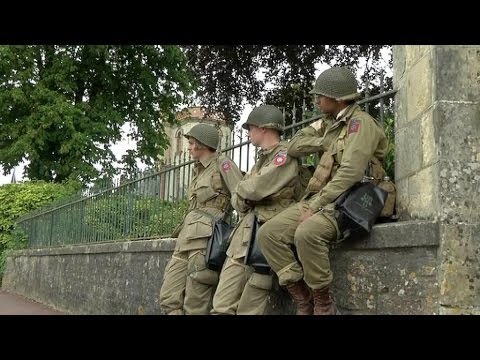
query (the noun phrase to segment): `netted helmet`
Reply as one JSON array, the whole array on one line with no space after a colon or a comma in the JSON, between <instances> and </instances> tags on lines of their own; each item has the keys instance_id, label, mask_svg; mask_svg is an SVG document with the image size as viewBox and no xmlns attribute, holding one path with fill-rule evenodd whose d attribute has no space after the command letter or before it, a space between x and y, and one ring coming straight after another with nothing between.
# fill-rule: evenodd
<instances>
[{"instance_id":1,"label":"netted helmet","mask_svg":"<svg viewBox=\"0 0 480 360\"><path fill-rule=\"evenodd\" d=\"M317 78L314 88L310 92L310 94L316 94L321 95L338 100L352 100L357 99L360 95L357 91L357 82L354 75L350 69L346 67L333 67L322 72Z\"/></svg>"},{"instance_id":2,"label":"netted helmet","mask_svg":"<svg viewBox=\"0 0 480 360\"><path fill-rule=\"evenodd\" d=\"M277 129L279 132L283 132L284 124L284 120L282 112L276 107L272 105L262 105L255 108L250 112L246 122L241 126L248 131L249 125L254 125L258 127Z\"/></svg>"},{"instance_id":3,"label":"netted helmet","mask_svg":"<svg viewBox=\"0 0 480 360\"><path fill-rule=\"evenodd\" d=\"M198 124L193 126L189 132L183 136L187 137L185 138L191 137L195 139L201 143L215 150L217 149L219 140L218 130L213 126L205 124Z\"/></svg>"}]
</instances>

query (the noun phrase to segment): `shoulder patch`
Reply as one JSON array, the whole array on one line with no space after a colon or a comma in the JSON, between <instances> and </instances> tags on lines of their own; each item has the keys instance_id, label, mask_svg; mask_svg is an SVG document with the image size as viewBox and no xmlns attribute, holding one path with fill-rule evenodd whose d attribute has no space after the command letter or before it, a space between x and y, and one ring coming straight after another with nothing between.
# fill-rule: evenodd
<instances>
[{"instance_id":1,"label":"shoulder patch","mask_svg":"<svg viewBox=\"0 0 480 360\"><path fill-rule=\"evenodd\" d=\"M285 164L287 160L287 151L279 151L275 156L273 160L274 165L277 166L281 166Z\"/></svg>"},{"instance_id":2,"label":"shoulder patch","mask_svg":"<svg viewBox=\"0 0 480 360\"><path fill-rule=\"evenodd\" d=\"M227 172L231 170L232 166L230 160L224 160L221 165L221 167L222 171Z\"/></svg>"},{"instance_id":3,"label":"shoulder patch","mask_svg":"<svg viewBox=\"0 0 480 360\"><path fill-rule=\"evenodd\" d=\"M348 134L357 133L359 131L360 127L361 124L359 120L353 119L350 122L350 124L348 130Z\"/></svg>"}]
</instances>

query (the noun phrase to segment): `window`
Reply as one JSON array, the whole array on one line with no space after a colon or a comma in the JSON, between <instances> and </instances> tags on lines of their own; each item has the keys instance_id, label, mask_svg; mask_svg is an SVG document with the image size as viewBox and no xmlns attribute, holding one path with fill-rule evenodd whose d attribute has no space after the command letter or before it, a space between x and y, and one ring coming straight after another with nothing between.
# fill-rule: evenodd
<instances>
[{"instance_id":1,"label":"window","mask_svg":"<svg viewBox=\"0 0 480 360\"><path fill-rule=\"evenodd\" d=\"M179 129L176 134L176 148L175 155L181 155L181 154L183 150L183 133L182 129Z\"/></svg>"}]
</instances>

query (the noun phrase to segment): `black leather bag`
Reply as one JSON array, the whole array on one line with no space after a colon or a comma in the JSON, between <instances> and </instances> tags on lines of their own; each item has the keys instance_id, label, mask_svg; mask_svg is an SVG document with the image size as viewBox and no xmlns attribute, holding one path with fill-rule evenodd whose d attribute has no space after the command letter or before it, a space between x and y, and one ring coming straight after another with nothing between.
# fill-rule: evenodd
<instances>
[{"instance_id":1,"label":"black leather bag","mask_svg":"<svg viewBox=\"0 0 480 360\"><path fill-rule=\"evenodd\" d=\"M222 219L221 220L213 221L212 228L212 234L209 239L207 244L206 255L206 264L209 269L216 271L220 271L226 258L226 252L228 248L230 235L233 229L231 225Z\"/></svg>"},{"instance_id":2,"label":"black leather bag","mask_svg":"<svg viewBox=\"0 0 480 360\"><path fill-rule=\"evenodd\" d=\"M271 269L263 254L260 249L258 245L257 233L259 228L261 225L256 215L253 222L251 237L248 246L247 253L245 259L245 264L251 266L255 272L262 274L270 274Z\"/></svg>"},{"instance_id":3,"label":"black leather bag","mask_svg":"<svg viewBox=\"0 0 480 360\"><path fill-rule=\"evenodd\" d=\"M369 233L376 220L380 214L384 206L388 193L382 189L369 182L360 182L355 184L335 201L335 206L336 210L335 215L340 230L343 234L343 237L346 238L352 235L363 235Z\"/></svg>"}]
</instances>

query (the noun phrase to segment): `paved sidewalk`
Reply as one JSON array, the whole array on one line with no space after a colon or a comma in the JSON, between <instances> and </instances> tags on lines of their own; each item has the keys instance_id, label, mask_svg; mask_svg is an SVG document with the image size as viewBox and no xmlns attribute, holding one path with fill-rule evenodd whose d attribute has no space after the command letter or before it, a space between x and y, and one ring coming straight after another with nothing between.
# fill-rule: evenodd
<instances>
[{"instance_id":1,"label":"paved sidewalk","mask_svg":"<svg viewBox=\"0 0 480 360\"><path fill-rule=\"evenodd\" d=\"M0 315L62 315L63 313L57 311L45 305L35 301L16 294L10 293L4 290L0 289Z\"/></svg>"}]
</instances>

